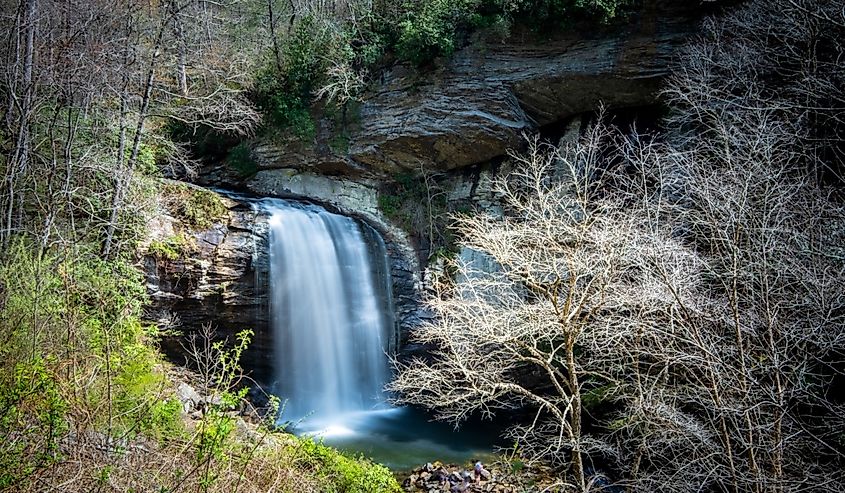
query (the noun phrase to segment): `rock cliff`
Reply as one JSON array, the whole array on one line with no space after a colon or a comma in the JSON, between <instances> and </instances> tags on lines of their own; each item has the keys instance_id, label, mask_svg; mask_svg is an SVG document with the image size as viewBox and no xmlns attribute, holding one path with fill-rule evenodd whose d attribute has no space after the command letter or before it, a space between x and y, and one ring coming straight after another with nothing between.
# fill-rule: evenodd
<instances>
[{"instance_id":1,"label":"rock cliff","mask_svg":"<svg viewBox=\"0 0 845 493\"><path fill-rule=\"evenodd\" d=\"M364 191L402 171L451 170L488 161L522 145L522 135L595 109L601 103L611 108L635 107L653 104L674 52L694 32L702 10L694 3L649 0L622 26L572 30L556 34L515 33L505 42L479 38L436 67L422 72L401 63L387 68L363 95L361 103L351 108L343 130L335 119L318 114L316 139L308 142L277 136L260 139L251 146L259 171L255 176L245 180L226 172L223 166L203 174L208 183L239 186L261 193L304 195L340 204L349 199L372 208L375 204ZM338 185L329 187L325 181L333 181Z\"/></svg>"},{"instance_id":2,"label":"rock cliff","mask_svg":"<svg viewBox=\"0 0 845 493\"><path fill-rule=\"evenodd\" d=\"M271 375L272 342L265 328L269 324L266 306L268 261L265 253L268 237L266 219L244 203L220 197L228 210L204 229L190 226L165 204L160 204L160 212L148 226L149 238L142 247L141 261L145 272L147 289L150 299L144 316L162 327L174 327L183 335L189 334L205 324L210 323L216 326L220 337L232 338L241 330L250 329L256 332L247 354L257 378L266 381ZM184 338L165 338L162 345L165 352L179 362L185 356L180 344ZM170 245L170 251L164 251L159 245Z\"/></svg>"},{"instance_id":3,"label":"rock cliff","mask_svg":"<svg viewBox=\"0 0 845 493\"><path fill-rule=\"evenodd\" d=\"M265 384L273 383L273 344L268 303L269 279L269 240L268 215L250 205L248 197L241 200L221 196L199 187L186 187L194 193L213 194L225 207L225 212L202 227L189 224L167 200L162 201L159 212L148 226L148 239L141 245L140 254L150 300L144 316L162 327L174 327L178 336L165 338L161 346L176 362L182 362L186 353L181 345L187 335L210 323L216 327L219 337L231 339L244 328L254 330L254 336L245 356L253 379ZM369 225L384 239L388 257L398 333L405 332L418 323L420 318L419 271L413 250L405 242L402 232L376 220Z\"/></svg>"},{"instance_id":4,"label":"rock cliff","mask_svg":"<svg viewBox=\"0 0 845 493\"><path fill-rule=\"evenodd\" d=\"M582 29L543 37L528 33L516 33L504 42L478 38L436 67L421 71L399 64L386 68L351 110L342 129L335 119L316 113L317 136L309 143L282 136L264 136L248 145L258 170L252 176L242 177L224 163L208 166L199 174L198 183L247 192L259 196L292 197L314 201L368 223L384 237L390 259L398 323L403 332L427 316L420 306L423 265L408 232L389 220L379 207L379 191L399 173L436 172L450 204L465 204L497 214L496 198L490 188L491 178L502 171L499 165L509 149L523 145L523 134L556 127L563 128L578 115L594 111L600 102L612 108L630 108L655 104L658 89L675 51L694 31L702 10L694 3L645 0L641 9L625 25L586 32ZM228 217L206 230L192 233L197 247L189 257L171 260L145 256L153 305L151 318L163 318L171 311L192 326L211 319L229 331L268 325L265 304L266 256L257 253L268 239L260 218L245 205L230 201ZM158 230L173 229L165 215ZM567 132L578 131L579 119ZM262 348L260 330L255 346Z\"/></svg>"}]
</instances>

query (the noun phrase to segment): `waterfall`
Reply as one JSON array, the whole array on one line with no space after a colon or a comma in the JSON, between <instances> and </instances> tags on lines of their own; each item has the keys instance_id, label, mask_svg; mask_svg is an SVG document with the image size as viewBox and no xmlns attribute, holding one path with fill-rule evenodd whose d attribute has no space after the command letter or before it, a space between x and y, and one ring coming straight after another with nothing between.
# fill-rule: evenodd
<instances>
[{"instance_id":1,"label":"waterfall","mask_svg":"<svg viewBox=\"0 0 845 493\"><path fill-rule=\"evenodd\" d=\"M386 352L392 331L392 318L387 280L383 274L386 257L383 243L377 235L369 235L377 240L366 241L363 226L351 218L332 213L315 206L273 200L264 202L264 208L270 215L270 313L274 338L277 393L286 403L282 420L296 421L305 418L304 425L311 426L343 422L343 416L384 407L383 387L389 376Z\"/></svg>"}]
</instances>

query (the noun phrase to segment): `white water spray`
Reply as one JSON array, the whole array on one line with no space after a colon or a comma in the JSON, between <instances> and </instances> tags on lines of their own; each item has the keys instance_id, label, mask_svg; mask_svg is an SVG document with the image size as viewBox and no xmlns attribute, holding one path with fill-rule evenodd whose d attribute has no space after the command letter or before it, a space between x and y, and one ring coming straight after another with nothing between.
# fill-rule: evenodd
<instances>
[{"instance_id":1,"label":"white water spray","mask_svg":"<svg viewBox=\"0 0 845 493\"><path fill-rule=\"evenodd\" d=\"M378 262L385 263L384 247L379 238L369 248L360 224L351 218L331 213L318 207L273 200L262 202L270 217L270 310L275 343L276 377L279 395L287 402L282 419L294 421L305 418L304 426L311 429L337 427L348 421L347 416L385 407L383 387L389 377L386 353L392 330L389 296L384 275L379 276Z\"/></svg>"}]
</instances>

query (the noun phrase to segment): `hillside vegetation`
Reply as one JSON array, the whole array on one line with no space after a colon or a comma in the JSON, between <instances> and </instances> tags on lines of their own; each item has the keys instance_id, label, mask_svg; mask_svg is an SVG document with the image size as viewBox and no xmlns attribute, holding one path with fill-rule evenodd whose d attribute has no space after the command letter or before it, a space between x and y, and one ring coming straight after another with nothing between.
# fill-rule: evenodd
<instances>
[{"instance_id":1,"label":"hillside vegetation","mask_svg":"<svg viewBox=\"0 0 845 493\"><path fill-rule=\"evenodd\" d=\"M439 317L414 335L434 350L431 358L397 363L396 399L430 407L442 417L459 423L472 412L529 411L537 418L513 429L513 465L538 462L553 465L560 491L594 491L603 483L589 462L602 463L629 491L844 491L845 415L841 393L845 368L845 213L842 194L845 147L845 14L838 3L824 0L751 1L705 24L704 32L681 53L661 97L669 110L656 135L620 132L600 119L576 144L561 148L532 140L527 154L514 154L522 170L498 184L509 216L462 215L442 238L489 254L503 269L489 277L466 275L466 287L445 284L432 306ZM157 346L162 331L141 321L146 289L136 264L146 225L161 203L175 204L186 225L202 229L226 213L214 196L161 179L196 175L200 159L227 160L244 176L257 171L244 142L260 133L310 141L315 105L332 112L344 124L379 68L396 62L427 71L475 36L506 37L517 28L540 33L619 20L638 4L622 0L218 1L0 0L4 55L0 61L0 440L0 491L390 492L400 488L387 468L276 429L277 400L266 409L249 411L239 360L253 326L231 341L198 340L192 351L205 378L199 390L208 398L197 413L186 413L177 391L186 378L163 360ZM407 204L421 198L411 182L385 202L400 220L419 227L424 223ZM179 242L155 244L149 253L164 259L179 255Z\"/></svg>"},{"instance_id":2,"label":"hillside vegetation","mask_svg":"<svg viewBox=\"0 0 845 493\"><path fill-rule=\"evenodd\" d=\"M495 189L507 214L463 214L455 220L460 245L485 255L500 269L482 273L459 261L454 266L459 284L444 282L430 305L438 316L415 333L412 341L433 347L433 357L397 362L398 376L390 386L402 402L424 405L456 424L473 415L532 410L531 419L516 423L509 431L520 461L557 464L562 491L599 491L606 482L597 466L630 492L726 491L731 492L839 491L844 489L845 423L842 392L845 363L845 211L843 185L845 13L831 1L778 2L753 2L706 23L703 34L682 51L662 95L669 108L660 132L647 134L615 127L605 113L575 141L558 147L532 139L528 153L514 154L517 172L499 178Z\"/></svg>"}]
</instances>

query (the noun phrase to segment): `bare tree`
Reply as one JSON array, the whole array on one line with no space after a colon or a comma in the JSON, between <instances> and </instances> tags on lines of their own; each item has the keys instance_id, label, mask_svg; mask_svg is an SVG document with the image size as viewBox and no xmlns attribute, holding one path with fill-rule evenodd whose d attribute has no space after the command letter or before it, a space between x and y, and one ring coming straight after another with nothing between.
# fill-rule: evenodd
<instances>
[{"instance_id":1,"label":"bare tree","mask_svg":"<svg viewBox=\"0 0 845 493\"><path fill-rule=\"evenodd\" d=\"M388 387L399 395L398 401L419 404L434 409L439 417L458 423L476 411L489 416L498 409L534 408L537 414L531 423L510 430L529 459L544 459L570 468L569 485L580 492L590 488L582 454L599 443L585 438L582 423L584 393L605 377L599 364L606 359L587 357L583 350L600 349L606 339L616 337L614 330L625 331L629 322L614 314L622 293L632 293L631 280L623 273L633 265L630 259L646 241L637 234L620 205L602 199L597 192L602 188L601 149L608 135L604 126L595 126L579 144L560 150L532 141L529 154L515 157L522 169L495 185L507 211L506 217L462 216L455 220L464 246L488 255L501 268L494 272L475 273L467 265L457 264L459 285L443 286L430 305L439 318L415 331L413 340L432 347L432 360L395 361L399 375ZM551 168L563 165L563 180L551 180Z\"/></svg>"},{"instance_id":2,"label":"bare tree","mask_svg":"<svg viewBox=\"0 0 845 493\"><path fill-rule=\"evenodd\" d=\"M502 270L474 275L458 264L460 284L443 286L431 304L440 319L419 329L413 337L433 348L432 359L396 363L400 374L391 386L401 401L426 405L456 423L472 412L491 413L499 409L537 409L537 418L514 430L533 457L561 461L574 472L568 481L577 491L589 488L581 465L588 457L610 462L630 491L725 491L736 492L837 491L845 488L843 475L845 412L830 386L841 380L845 347L845 241L845 209L841 201L842 84L841 53L842 11L828 2L784 0L775 9L756 1L720 21L708 21L705 36L688 46L664 94L672 108L664 135L613 134L599 123L573 148L540 152L535 145L523 163L526 170L501 184L507 218L465 217L456 220L463 245L490 255ZM616 408L590 437L583 433L585 395L598 395ZM556 158L567 171L559 183L549 169Z\"/></svg>"},{"instance_id":3,"label":"bare tree","mask_svg":"<svg viewBox=\"0 0 845 493\"><path fill-rule=\"evenodd\" d=\"M127 23L128 34L138 38L136 50L140 55L142 71L136 75L137 81L125 80L118 92L121 102L120 125L120 139L117 147L116 168L110 216L106 224L103 254L109 256L130 180L137 167L139 155L148 120L155 118L177 121L191 128L205 127L243 135L248 133L260 122L259 114L245 98L243 94L248 81L248 62L238 55L232 43L225 42L228 35L226 22L217 18L225 14L222 7L212 2L185 0L165 2L148 11L138 11L134 21ZM137 107L130 113L134 121L132 128L126 128L126 119L129 115L124 104L128 101L137 101ZM178 73L175 80L160 76L162 72ZM192 73L187 70L187 58L192 60ZM137 63L134 56L128 59L131 67ZM127 132L131 139L131 145L126 147ZM216 41L222 49L212 49ZM173 85L162 83L170 79Z\"/></svg>"},{"instance_id":4,"label":"bare tree","mask_svg":"<svg viewBox=\"0 0 845 493\"><path fill-rule=\"evenodd\" d=\"M841 9L825 2L787 0L775 6L756 2L708 24L704 36L688 48L665 93L674 106L666 148L628 141L625 153L640 174L639 184L629 188L650 218L649 229L665 228L696 252L699 264L693 278L678 277L664 259L654 265L675 301L674 309L659 316L664 330L633 341L637 383L618 422L620 437L636 440L626 443L623 462L631 465L631 486L638 491L683 491L703 487L724 491L789 491L843 488L841 434L845 423L841 406L828 389L842 368L845 264L841 245L845 214L838 190L826 184L841 182L841 117L845 112L840 84L844 71L830 57L843 52L841 36L845 22ZM834 51L818 50L820 39Z\"/></svg>"},{"instance_id":5,"label":"bare tree","mask_svg":"<svg viewBox=\"0 0 845 493\"><path fill-rule=\"evenodd\" d=\"M5 216L1 239L4 247L8 246L8 238L17 229L16 220L16 213L21 214L23 199L16 191L17 179L26 172L30 164L31 156L31 120L33 115L36 89L34 76L35 50L35 35L38 25L38 5L36 0L24 0L18 3L13 29L8 30L14 52L13 64L6 69L8 104L5 113L7 122L15 124L11 129L14 134L14 143L6 165L6 180L5 200L3 211Z\"/></svg>"}]
</instances>

